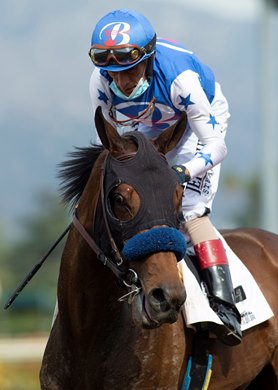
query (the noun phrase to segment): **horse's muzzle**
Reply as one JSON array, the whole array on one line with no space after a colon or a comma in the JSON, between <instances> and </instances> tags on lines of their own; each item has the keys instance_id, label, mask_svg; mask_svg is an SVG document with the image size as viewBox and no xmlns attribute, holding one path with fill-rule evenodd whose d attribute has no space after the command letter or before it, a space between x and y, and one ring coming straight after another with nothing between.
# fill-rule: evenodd
<instances>
[{"instance_id":1,"label":"horse's muzzle","mask_svg":"<svg viewBox=\"0 0 278 390\"><path fill-rule=\"evenodd\" d=\"M159 288L155 288L146 296L141 294L142 314L142 323L144 327L149 328L154 328L158 327L164 323L172 323L176 322L182 306L185 301L186 297L186 293L184 287L182 292L180 287L178 294L172 294L166 289Z\"/></svg>"}]
</instances>

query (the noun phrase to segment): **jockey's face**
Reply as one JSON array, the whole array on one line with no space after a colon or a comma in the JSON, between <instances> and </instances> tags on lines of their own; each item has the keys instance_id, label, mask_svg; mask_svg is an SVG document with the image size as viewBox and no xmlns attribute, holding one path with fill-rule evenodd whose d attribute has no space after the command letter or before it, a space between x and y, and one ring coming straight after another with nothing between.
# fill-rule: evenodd
<instances>
[{"instance_id":1,"label":"jockey's face","mask_svg":"<svg viewBox=\"0 0 278 390\"><path fill-rule=\"evenodd\" d=\"M146 72L147 60L146 60L133 67L124 71L115 72L109 71L108 72L109 76L110 76L124 95L129 96L137 85L139 81L142 77L146 80Z\"/></svg>"}]
</instances>

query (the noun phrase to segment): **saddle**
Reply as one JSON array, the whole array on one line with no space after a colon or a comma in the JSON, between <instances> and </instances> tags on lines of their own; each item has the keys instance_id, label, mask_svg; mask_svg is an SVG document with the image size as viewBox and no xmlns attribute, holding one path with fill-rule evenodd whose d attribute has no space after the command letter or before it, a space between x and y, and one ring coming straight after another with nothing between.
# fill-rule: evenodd
<instances>
[{"instance_id":1,"label":"saddle","mask_svg":"<svg viewBox=\"0 0 278 390\"><path fill-rule=\"evenodd\" d=\"M246 330L268 320L274 315L268 303L254 278L248 269L232 250L219 232L218 234L222 241L228 257L235 295L236 301L236 306L241 316L241 324L242 332ZM187 326L196 330L196 324L211 322L217 325L223 325L216 313L211 309L207 295L206 289L196 265L197 263L193 247L188 246L187 255L184 261L179 262L178 266L183 277L187 295L186 301L184 305L184 313Z\"/></svg>"}]
</instances>

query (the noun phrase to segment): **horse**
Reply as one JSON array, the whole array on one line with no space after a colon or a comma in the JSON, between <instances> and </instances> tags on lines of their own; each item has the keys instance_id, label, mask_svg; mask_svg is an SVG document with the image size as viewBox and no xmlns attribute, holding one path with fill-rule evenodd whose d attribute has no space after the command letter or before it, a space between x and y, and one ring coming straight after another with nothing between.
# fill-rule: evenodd
<instances>
[{"instance_id":1,"label":"horse","mask_svg":"<svg viewBox=\"0 0 278 390\"><path fill-rule=\"evenodd\" d=\"M135 390L176 390L182 388L188 360L192 351L194 331L186 326L182 308L186 298L186 283L179 272L178 263L184 256L184 238L179 235L180 216L183 188L178 182L164 156L178 144L186 127L186 116L182 116L175 125L163 131L156 139L150 140L135 130L121 136L104 118L99 107L96 112L95 120L96 128L103 146L90 145L86 148L79 148L71 154L72 159L62 163L61 175L64 200L75 208L73 220L62 256L57 289L58 313L53 324L45 350L40 371L41 390L104 390L108 389ZM273 318L245 332L241 344L233 347L226 346L215 338L209 339L209 350L213 357L212 373L209 390L259 389L263 380L263 388L270 390L278 387L278 305L276 292L278 279L278 235L258 229L238 229L223 232L224 238L253 274L275 314Z\"/></svg>"}]
</instances>

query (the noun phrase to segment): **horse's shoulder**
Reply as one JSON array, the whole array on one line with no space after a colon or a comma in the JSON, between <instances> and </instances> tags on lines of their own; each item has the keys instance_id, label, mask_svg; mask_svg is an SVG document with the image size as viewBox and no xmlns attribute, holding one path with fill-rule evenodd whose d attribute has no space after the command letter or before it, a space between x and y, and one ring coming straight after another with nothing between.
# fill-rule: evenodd
<instances>
[{"instance_id":1,"label":"horse's shoulder","mask_svg":"<svg viewBox=\"0 0 278 390\"><path fill-rule=\"evenodd\" d=\"M225 229L221 230L221 233L225 239L231 246L244 244L246 245L257 246L263 248L278 248L278 235L269 231L257 228L238 228L234 229Z\"/></svg>"}]
</instances>

